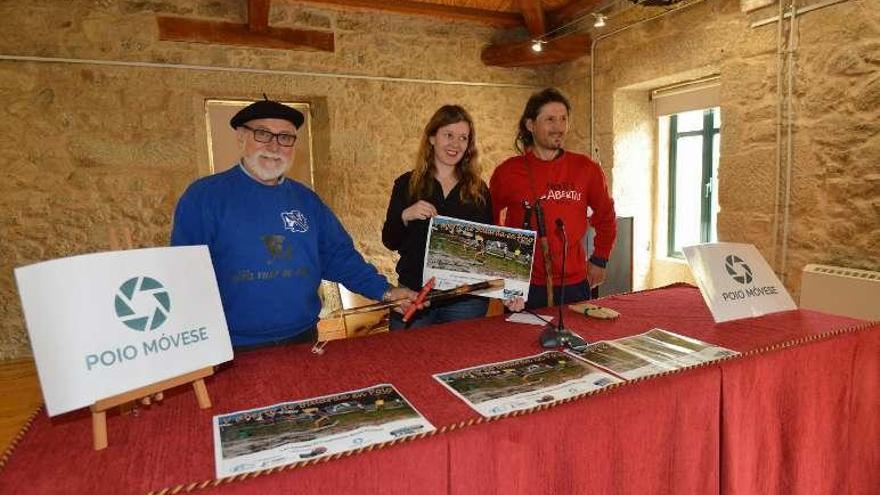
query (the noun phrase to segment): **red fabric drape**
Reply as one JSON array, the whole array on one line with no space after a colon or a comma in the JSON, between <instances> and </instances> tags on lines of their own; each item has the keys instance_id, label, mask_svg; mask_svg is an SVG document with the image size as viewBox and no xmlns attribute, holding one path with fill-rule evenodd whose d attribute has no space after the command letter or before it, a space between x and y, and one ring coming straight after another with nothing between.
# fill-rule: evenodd
<instances>
[{"instance_id":1,"label":"red fabric drape","mask_svg":"<svg viewBox=\"0 0 880 495\"><path fill-rule=\"evenodd\" d=\"M842 335L837 338L726 362L721 367L723 375L722 452L723 492L731 494L876 494L880 489L880 330Z\"/></svg>"},{"instance_id":2,"label":"red fabric drape","mask_svg":"<svg viewBox=\"0 0 880 495\"><path fill-rule=\"evenodd\" d=\"M498 421L449 434L451 494L559 494L563 493L638 494L718 493L719 481L718 421L719 413L720 372L717 367L705 367L682 375L676 374L644 381L607 393L559 406L534 414Z\"/></svg>"},{"instance_id":3,"label":"red fabric drape","mask_svg":"<svg viewBox=\"0 0 880 495\"><path fill-rule=\"evenodd\" d=\"M168 488L185 490L214 477L211 417L217 414L392 382L437 428L450 431L341 458L221 484L209 490L237 493L570 493L871 493L880 483L879 371L880 326L809 311L795 311L715 325L696 288L676 285L665 289L606 298L600 303L623 313L617 321L590 320L566 311L566 324L591 341L634 335L656 326L753 355L620 386L541 411L487 422L431 378L432 374L538 353L538 327L508 323L498 318L462 322L425 329L329 343L323 356L312 355L305 345L240 353L207 381L214 408L201 411L187 387L168 392L164 402L128 416L109 415L109 448L99 452L91 450L91 425L87 410L50 419L41 413L0 470L0 493L141 493ZM821 337L832 330L842 332L831 338ZM786 342L793 345L774 350L773 346Z\"/></svg>"}]
</instances>

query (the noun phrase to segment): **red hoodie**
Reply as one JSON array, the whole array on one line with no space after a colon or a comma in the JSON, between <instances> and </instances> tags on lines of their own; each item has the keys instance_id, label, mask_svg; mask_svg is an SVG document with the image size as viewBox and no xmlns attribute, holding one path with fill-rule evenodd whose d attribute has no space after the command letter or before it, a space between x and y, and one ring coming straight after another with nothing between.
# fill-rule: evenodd
<instances>
[{"instance_id":1,"label":"red hoodie","mask_svg":"<svg viewBox=\"0 0 880 495\"><path fill-rule=\"evenodd\" d=\"M536 199L541 199L552 261L553 281L555 286L560 285L563 241L555 223L557 218L563 219L569 242L566 263L566 276L564 284L568 285L584 281L587 275L586 254L581 241L591 223L595 231L593 256L608 260L616 235L616 216L613 200L609 195L604 174L600 166L585 155L564 151L552 161L542 161L530 151L524 155L511 157L502 163L494 170L490 183L494 222L499 225L522 228L525 215L523 200L534 206ZM537 246L532 271L532 284L547 285L542 250ZM536 217L532 214L531 229L536 230ZM593 213L588 221L587 214L588 206Z\"/></svg>"}]
</instances>

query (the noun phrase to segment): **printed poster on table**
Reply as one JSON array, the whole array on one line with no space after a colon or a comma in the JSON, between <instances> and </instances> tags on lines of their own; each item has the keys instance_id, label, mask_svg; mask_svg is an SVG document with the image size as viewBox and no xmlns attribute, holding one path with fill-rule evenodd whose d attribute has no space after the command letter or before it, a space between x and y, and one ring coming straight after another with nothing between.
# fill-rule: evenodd
<instances>
[{"instance_id":1,"label":"printed poster on table","mask_svg":"<svg viewBox=\"0 0 880 495\"><path fill-rule=\"evenodd\" d=\"M432 217L429 227L423 274L423 284L435 276L435 290L447 290L463 285L504 278L504 288L478 293L482 296L503 299L520 296L527 300L537 233L533 231L484 224L441 216Z\"/></svg>"},{"instance_id":2,"label":"printed poster on table","mask_svg":"<svg viewBox=\"0 0 880 495\"><path fill-rule=\"evenodd\" d=\"M367 388L315 398L279 404L214 416L213 421L216 474L217 478L261 470L362 448L396 439L433 431L434 427L390 384L381 384Z\"/></svg>"},{"instance_id":3,"label":"printed poster on table","mask_svg":"<svg viewBox=\"0 0 880 495\"><path fill-rule=\"evenodd\" d=\"M785 288L754 245L733 243L714 243L684 247L683 251L702 294L716 322L722 322L796 309L797 307Z\"/></svg>"},{"instance_id":4,"label":"printed poster on table","mask_svg":"<svg viewBox=\"0 0 880 495\"><path fill-rule=\"evenodd\" d=\"M57 259L17 268L15 275L48 415L52 416L90 405L99 400L233 359L233 353L214 272L207 246L184 246L105 252Z\"/></svg>"},{"instance_id":5,"label":"printed poster on table","mask_svg":"<svg viewBox=\"0 0 880 495\"><path fill-rule=\"evenodd\" d=\"M572 356L558 351L549 351L534 356L433 375L437 380L484 417L491 417L554 402L608 386L623 380Z\"/></svg>"},{"instance_id":6,"label":"printed poster on table","mask_svg":"<svg viewBox=\"0 0 880 495\"><path fill-rule=\"evenodd\" d=\"M600 341L592 344L582 351L566 351L628 380L659 374L664 372L712 361L740 354L735 351L663 330L657 327L641 334L608 341Z\"/></svg>"}]
</instances>

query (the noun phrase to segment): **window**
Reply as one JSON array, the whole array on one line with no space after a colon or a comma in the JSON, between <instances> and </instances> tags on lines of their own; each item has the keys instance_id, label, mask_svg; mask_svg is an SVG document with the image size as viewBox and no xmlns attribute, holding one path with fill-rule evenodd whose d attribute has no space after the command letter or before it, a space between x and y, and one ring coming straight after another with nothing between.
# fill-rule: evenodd
<instances>
[{"instance_id":1,"label":"window","mask_svg":"<svg viewBox=\"0 0 880 495\"><path fill-rule=\"evenodd\" d=\"M682 246L717 241L716 219L719 208L717 196L717 171L719 162L721 117L719 106L706 109L692 110L673 114L661 120L661 124L668 119L669 138L668 155L668 219L667 256L682 258Z\"/></svg>"}]
</instances>

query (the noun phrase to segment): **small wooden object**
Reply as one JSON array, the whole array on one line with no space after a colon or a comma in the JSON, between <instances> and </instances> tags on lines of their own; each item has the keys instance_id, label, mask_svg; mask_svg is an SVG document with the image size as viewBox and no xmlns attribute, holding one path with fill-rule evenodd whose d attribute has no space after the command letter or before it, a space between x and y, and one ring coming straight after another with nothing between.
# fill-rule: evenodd
<instances>
[{"instance_id":1,"label":"small wooden object","mask_svg":"<svg viewBox=\"0 0 880 495\"><path fill-rule=\"evenodd\" d=\"M349 316L392 308L407 300L407 297L396 299L343 310L334 314L330 317L319 321L317 325L320 333L333 333L345 330L345 319ZM493 279L491 280L464 285L453 288L426 293L423 297L423 301L439 301L453 298L463 295L493 289L504 288L504 279ZM313 348L313 353L322 354L327 341L318 341Z\"/></svg>"},{"instance_id":2,"label":"small wooden object","mask_svg":"<svg viewBox=\"0 0 880 495\"><path fill-rule=\"evenodd\" d=\"M610 308L598 306L590 303L579 303L577 304L569 305L569 308L574 311L592 318L599 319L615 319L619 317L620 313Z\"/></svg>"},{"instance_id":3,"label":"small wooden object","mask_svg":"<svg viewBox=\"0 0 880 495\"><path fill-rule=\"evenodd\" d=\"M211 408L211 402L204 382L204 378L213 374L213 367L209 366L186 374L175 377L97 401L90 408L92 412L93 440L93 446L95 450L101 450L107 447L108 441L106 422L106 410L137 400L160 394L164 391L177 386L192 383L198 404L201 409Z\"/></svg>"}]
</instances>

